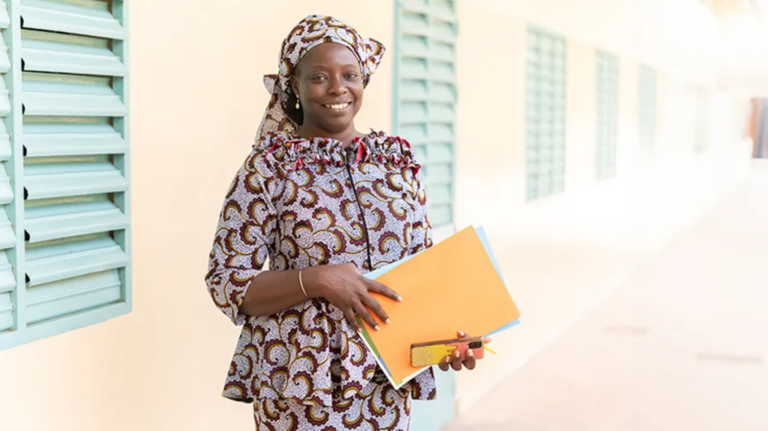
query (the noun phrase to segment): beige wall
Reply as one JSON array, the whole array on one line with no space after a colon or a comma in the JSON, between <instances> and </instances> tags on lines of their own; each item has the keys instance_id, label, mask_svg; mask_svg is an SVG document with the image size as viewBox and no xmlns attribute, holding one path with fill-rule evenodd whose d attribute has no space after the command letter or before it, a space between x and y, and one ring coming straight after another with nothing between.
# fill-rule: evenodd
<instances>
[{"instance_id":1,"label":"beige wall","mask_svg":"<svg viewBox=\"0 0 768 431\"><path fill-rule=\"evenodd\" d=\"M763 54L768 37L768 16L759 17L730 14L723 17L720 23L720 39L718 43L718 52L722 59L719 69L719 84L724 87L730 88L755 97L768 97L768 56Z\"/></svg>"},{"instance_id":2,"label":"beige wall","mask_svg":"<svg viewBox=\"0 0 768 431\"><path fill-rule=\"evenodd\" d=\"M175 0L131 1L132 139L132 166L134 254L134 311L129 315L102 324L0 352L0 428L4 431L96 431L245 430L253 427L250 407L223 399L219 396L239 331L213 305L206 292L203 277L221 203L228 184L249 151L267 98L260 76L276 71L279 45L292 26L309 13L334 14L354 24L360 31L391 46L393 5L388 1L292 1L283 3L249 0L194 1L196 8L186 7L191 2ZM371 82L358 126L390 129L391 55Z\"/></svg>"},{"instance_id":3,"label":"beige wall","mask_svg":"<svg viewBox=\"0 0 768 431\"><path fill-rule=\"evenodd\" d=\"M504 1L498 0L459 1L460 26L459 53L460 88L457 163L457 228L470 224L487 226L511 292L521 308L523 325L496 337L494 344L504 354L488 358L477 371L457 377L457 404L462 412L505 375L521 364L625 279L674 234L696 218L734 183L746 169L747 145L739 145L737 103L745 99L716 90L717 72L714 54L717 43L717 23L711 12L697 0L594 0L586 2L559 0ZM526 32L529 21L564 35L567 39L566 93L566 193L525 203L525 84ZM620 55L617 179L597 183L595 179L594 139L595 109L595 47ZM654 153L644 154L638 145L639 64L657 69L657 139ZM695 155L697 86L713 91L711 102L713 151Z\"/></svg>"},{"instance_id":4,"label":"beige wall","mask_svg":"<svg viewBox=\"0 0 768 431\"><path fill-rule=\"evenodd\" d=\"M526 59L525 50L526 26L523 20L511 16L490 12L487 8L459 2L460 30L458 49L459 100L457 109L458 121L457 125L456 174L458 180L456 186L456 222L457 226L490 224L513 203L525 200L525 69Z\"/></svg>"},{"instance_id":5,"label":"beige wall","mask_svg":"<svg viewBox=\"0 0 768 431\"><path fill-rule=\"evenodd\" d=\"M620 84L619 175L630 175L640 168L636 138L637 128L638 65L642 63L659 69L659 153L654 158L664 159L672 147L680 147L679 135L692 133L691 123L677 124L676 110L664 103L668 98L686 108L691 108L691 99L676 95L677 86L665 85L667 75L688 86L698 85L713 88L716 79L713 52L716 45L717 24L711 12L697 0L594 0L587 2L556 0L519 1L478 0L459 2L460 25L459 52L460 91L457 160L457 225L476 224L504 224L509 212L520 211L525 204L525 69L527 24L534 23L567 36L567 124L566 187L568 194L575 195L594 187L594 56L595 48L605 49L621 57ZM686 19L670 19L672 15Z\"/></svg>"},{"instance_id":6,"label":"beige wall","mask_svg":"<svg viewBox=\"0 0 768 431\"><path fill-rule=\"evenodd\" d=\"M133 1L131 13L134 265L134 313L112 321L0 353L0 415L3 429L79 431L251 429L250 409L218 396L238 332L212 305L203 282L208 252L224 191L252 143L267 97L260 78L275 71L280 41L300 18L314 12L336 15L354 24L360 31L392 47L393 7L389 0L293 0L281 3L252 0L195 1L196 9L179 0ZM557 226L574 214L556 206L588 195L597 203L625 196L630 187L616 181L610 195L594 195L593 166L593 45L621 53L619 172L625 177L655 178L656 183L676 180L670 172L655 174L637 163L637 66L640 61L661 68L660 88L666 88L667 76L689 83L710 84L715 80L707 43L712 38L713 20L694 0L592 0L589 7L571 0L459 0L460 25L459 60L460 91L457 160L457 225L480 224L491 226L498 252L514 264L504 266L526 318L525 324L495 341L506 355L489 359L481 370L458 377L459 401L466 406L585 307L586 300L621 277L609 272L596 282L573 278L585 271L553 271L540 256L552 256L549 242L540 240L514 248L502 239L546 219L550 237L571 234ZM568 83L568 105L568 194L524 206L525 35L528 19L568 36ZM389 55L367 91L358 126L390 129L392 60ZM692 161L688 143L677 140L688 133L675 119L676 110L690 106L690 100L665 89L658 100L669 105L659 113L665 141L658 145ZM713 98L719 143L735 141L732 123L734 99L726 93ZM549 284L569 287L557 292L557 301L539 296Z\"/></svg>"}]
</instances>

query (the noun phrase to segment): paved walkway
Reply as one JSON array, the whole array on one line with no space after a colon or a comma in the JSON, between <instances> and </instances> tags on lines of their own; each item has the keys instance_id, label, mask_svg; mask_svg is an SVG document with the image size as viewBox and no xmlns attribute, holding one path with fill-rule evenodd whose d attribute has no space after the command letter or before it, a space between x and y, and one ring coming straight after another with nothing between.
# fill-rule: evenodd
<instances>
[{"instance_id":1,"label":"paved walkway","mask_svg":"<svg viewBox=\"0 0 768 431\"><path fill-rule=\"evenodd\" d=\"M763 162L754 168L747 182L725 199L706 217L680 236L642 271L604 303L504 381L473 408L447 427L444 431L656 431L675 430L698 431L718 430L763 431L768 429L768 168Z\"/></svg>"}]
</instances>

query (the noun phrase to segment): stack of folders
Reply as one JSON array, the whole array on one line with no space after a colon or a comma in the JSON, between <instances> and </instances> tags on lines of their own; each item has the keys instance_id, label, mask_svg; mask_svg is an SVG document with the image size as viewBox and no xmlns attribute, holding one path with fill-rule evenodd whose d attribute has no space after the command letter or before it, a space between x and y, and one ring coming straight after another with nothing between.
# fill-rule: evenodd
<instances>
[{"instance_id":1,"label":"stack of folders","mask_svg":"<svg viewBox=\"0 0 768 431\"><path fill-rule=\"evenodd\" d=\"M363 323L363 340L394 387L398 389L429 367L415 368L410 363L410 351L413 344L456 338L457 331L461 330L472 336L487 336L510 328L519 324L519 312L506 287L484 230L469 227L422 252L366 274L368 278L376 280L391 288L403 297L403 301L398 303L382 296L377 297L392 322L388 325L379 324L381 330L375 331Z\"/></svg>"}]
</instances>

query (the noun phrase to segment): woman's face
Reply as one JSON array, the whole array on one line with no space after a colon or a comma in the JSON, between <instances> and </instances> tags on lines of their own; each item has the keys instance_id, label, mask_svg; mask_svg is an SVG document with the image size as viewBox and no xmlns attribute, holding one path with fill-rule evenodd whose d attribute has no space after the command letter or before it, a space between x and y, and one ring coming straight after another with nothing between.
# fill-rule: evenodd
<instances>
[{"instance_id":1,"label":"woman's face","mask_svg":"<svg viewBox=\"0 0 768 431\"><path fill-rule=\"evenodd\" d=\"M310 50L302 59L292 80L293 91L299 98L304 116L303 127L316 127L331 133L341 133L354 127L354 118L362 106L364 87L358 60L350 49L337 43L323 43Z\"/></svg>"}]
</instances>

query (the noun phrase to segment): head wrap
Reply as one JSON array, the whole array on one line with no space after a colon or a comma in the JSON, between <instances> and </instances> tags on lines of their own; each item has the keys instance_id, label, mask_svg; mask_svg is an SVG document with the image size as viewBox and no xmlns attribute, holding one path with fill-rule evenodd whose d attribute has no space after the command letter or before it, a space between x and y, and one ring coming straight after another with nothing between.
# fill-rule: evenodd
<instances>
[{"instance_id":1,"label":"head wrap","mask_svg":"<svg viewBox=\"0 0 768 431\"><path fill-rule=\"evenodd\" d=\"M380 63L386 48L379 42L373 39L364 38L354 29L343 21L329 16L311 15L304 19L294 28L283 42L280 55L279 71L278 75L265 75L264 80L265 86L272 96L260 124L257 139L262 139L267 133L281 131L292 132L297 128L297 124L290 119L286 112L286 105L288 98L292 93L290 82L291 76L302 58L313 48L323 43L337 43L348 47L354 54L359 61L364 87L368 84L370 78Z\"/></svg>"}]
</instances>

